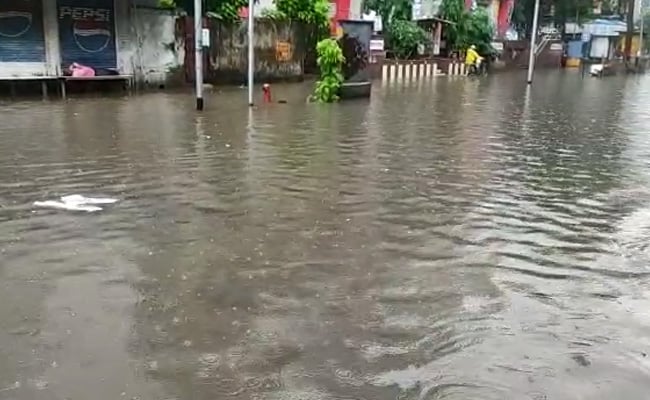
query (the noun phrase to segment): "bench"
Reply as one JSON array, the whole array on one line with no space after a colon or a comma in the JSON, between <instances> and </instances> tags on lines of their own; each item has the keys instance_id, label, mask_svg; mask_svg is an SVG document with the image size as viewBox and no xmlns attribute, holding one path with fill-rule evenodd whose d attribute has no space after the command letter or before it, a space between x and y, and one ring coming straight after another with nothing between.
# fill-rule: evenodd
<instances>
[{"instance_id":1,"label":"bench","mask_svg":"<svg viewBox=\"0 0 650 400\"><path fill-rule=\"evenodd\" d=\"M41 84L41 91L43 98L47 98L48 94L48 82L58 82L60 90L61 97L65 99L67 95L67 82L91 82L106 81L123 82L126 89L130 91L133 85L133 75L102 75L104 76L84 77L62 76L5 76L7 77L0 76L0 82L8 82L9 84L12 97L16 96L15 87L15 82L32 82Z\"/></svg>"},{"instance_id":2,"label":"bench","mask_svg":"<svg viewBox=\"0 0 650 400\"><path fill-rule=\"evenodd\" d=\"M62 76L58 77L60 84L61 94L62 98L66 99L67 91L66 86L68 82L90 82L111 81L118 82L120 81L124 83L126 89L130 91L132 87L133 79L133 75L100 75L102 76L84 77Z\"/></svg>"},{"instance_id":3,"label":"bench","mask_svg":"<svg viewBox=\"0 0 650 400\"><path fill-rule=\"evenodd\" d=\"M8 82L10 86L10 89L12 97L15 97L15 82L41 82L41 91L43 98L47 98L48 90L47 83L50 82L59 80L59 77L53 76L12 76L4 77L0 76L0 82Z\"/></svg>"}]
</instances>

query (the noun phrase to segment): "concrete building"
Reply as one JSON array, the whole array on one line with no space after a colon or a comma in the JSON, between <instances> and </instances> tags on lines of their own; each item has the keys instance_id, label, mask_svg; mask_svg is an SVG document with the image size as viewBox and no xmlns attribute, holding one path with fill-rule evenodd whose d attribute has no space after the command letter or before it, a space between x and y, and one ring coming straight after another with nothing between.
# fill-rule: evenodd
<instances>
[{"instance_id":1,"label":"concrete building","mask_svg":"<svg viewBox=\"0 0 650 400\"><path fill-rule=\"evenodd\" d=\"M0 81L34 80L41 81L62 78L66 69L74 62L98 69L115 70L121 75L139 84L157 86L177 77L184 78L183 68L186 62L186 36L179 34L178 17L174 11L158 8L159 0L0 0ZM362 0L331 0L332 20L362 19ZM272 0L260 0L258 11L273 7Z\"/></svg>"},{"instance_id":2,"label":"concrete building","mask_svg":"<svg viewBox=\"0 0 650 400\"><path fill-rule=\"evenodd\" d=\"M113 69L124 75L131 75L139 82L158 84L165 82L171 74L181 66L184 58L183 41L175 36L176 17L173 12L157 8L157 0L1 0L0 5L0 79L5 80L35 77L59 77L71 63L76 62L96 68Z\"/></svg>"}]
</instances>

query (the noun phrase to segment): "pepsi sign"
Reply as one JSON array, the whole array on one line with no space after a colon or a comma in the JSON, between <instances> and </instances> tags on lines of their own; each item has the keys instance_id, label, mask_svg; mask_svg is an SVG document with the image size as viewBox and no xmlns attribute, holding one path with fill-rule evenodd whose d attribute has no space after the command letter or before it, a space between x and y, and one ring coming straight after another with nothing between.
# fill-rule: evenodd
<instances>
[{"instance_id":1,"label":"pepsi sign","mask_svg":"<svg viewBox=\"0 0 650 400\"><path fill-rule=\"evenodd\" d=\"M41 0L0 1L0 62L45 62L45 46L43 26L43 16Z\"/></svg>"},{"instance_id":2,"label":"pepsi sign","mask_svg":"<svg viewBox=\"0 0 650 400\"><path fill-rule=\"evenodd\" d=\"M66 67L75 62L96 68L115 68L116 64L115 31L113 0L58 0L58 15L63 67Z\"/></svg>"}]
</instances>

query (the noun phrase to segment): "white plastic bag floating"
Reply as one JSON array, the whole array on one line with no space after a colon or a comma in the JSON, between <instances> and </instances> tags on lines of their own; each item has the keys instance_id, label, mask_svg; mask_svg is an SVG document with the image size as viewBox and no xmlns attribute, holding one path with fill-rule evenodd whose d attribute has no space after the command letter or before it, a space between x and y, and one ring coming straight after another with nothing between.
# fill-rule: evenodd
<instances>
[{"instance_id":1,"label":"white plastic bag floating","mask_svg":"<svg viewBox=\"0 0 650 400\"><path fill-rule=\"evenodd\" d=\"M600 75L604 70L604 65L602 64L594 64L590 66L590 75L595 76Z\"/></svg>"},{"instance_id":2,"label":"white plastic bag floating","mask_svg":"<svg viewBox=\"0 0 650 400\"><path fill-rule=\"evenodd\" d=\"M95 205L99 205L114 204L119 200L111 198L91 198L82 196L82 195L75 194L61 197L61 201L64 203L73 204Z\"/></svg>"},{"instance_id":3,"label":"white plastic bag floating","mask_svg":"<svg viewBox=\"0 0 650 400\"><path fill-rule=\"evenodd\" d=\"M76 194L61 197L59 202L55 200L41 201L37 201L32 204L37 207L57 209L72 211L77 211L94 212L103 210L103 208L98 205L106 205L115 203L119 200L110 198L92 198Z\"/></svg>"}]
</instances>

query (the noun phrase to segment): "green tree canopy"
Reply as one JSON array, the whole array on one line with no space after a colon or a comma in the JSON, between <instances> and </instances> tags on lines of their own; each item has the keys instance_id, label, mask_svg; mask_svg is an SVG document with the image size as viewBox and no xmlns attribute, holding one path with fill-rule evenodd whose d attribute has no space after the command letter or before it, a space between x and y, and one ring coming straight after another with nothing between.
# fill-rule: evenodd
<instances>
[{"instance_id":1,"label":"green tree canopy","mask_svg":"<svg viewBox=\"0 0 650 400\"><path fill-rule=\"evenodd\" d=\"M204 12L209 12L215 15L219 18L226 21L236 21L239 17L239 11L242 7L246 7L248 4L248 0L204 0L205 9ZM189 14L193 14L194 10L194 0L160 0L160 5L164 7L174 7L183 9Z\"/></svg>"},{"instance_id":2,"label":"green tree canopy","mask_svg":"<svg viewBox=\"0 0 650 400\"><path fill-rule=\"evenodd\" d=\"M442 0L441 12L443 17L452 22L445 28L445 35L449 50L464 50L472 45L476 45L479 52L484 54L491 50L491 43L494 31L485 8L480 7L473 11L466 11L463 0Z\"/></svg>"},{"instance_id":3,"label":"green tree canopy","mask_svg":"<svg viewBox=\"0 0 650 400\"><path fill-rule=\"evenodd\" d=\"M389 27L393 20L407 21L411 19L412 15L412 0L366 0L364 3L364 7L365 11L374 10L381 18L384 26Z\"/></svg>"}]
</instances>

